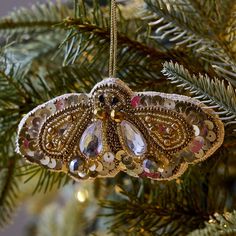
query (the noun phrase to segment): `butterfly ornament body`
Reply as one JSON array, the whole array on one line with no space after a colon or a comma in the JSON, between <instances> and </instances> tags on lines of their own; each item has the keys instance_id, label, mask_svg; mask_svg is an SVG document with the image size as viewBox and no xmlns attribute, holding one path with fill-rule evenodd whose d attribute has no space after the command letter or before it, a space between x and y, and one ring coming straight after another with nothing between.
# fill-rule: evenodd
<instances>
[{"instance_id":1,"label":"butterfly ornament body","mask_svg":"<svg viewBox=\"0 0 236 236\"><path fill-rule=\"evenodd\" d=\"M100 177L114 177L118 172L123 171L132 176L160 180L172 180L183 174L189 164L203 161L215 152L223 142L224 134L224 126L216 114L197 100L185 96L155 92L133 92L121 79L109 78L98 83L89 94L66 94L49 101L37 107L24 117L19 126L17 141L17 152L21 154L31 163L37 164L52 170L67 173L76 180Z\"/></svg>"}]
</instances>

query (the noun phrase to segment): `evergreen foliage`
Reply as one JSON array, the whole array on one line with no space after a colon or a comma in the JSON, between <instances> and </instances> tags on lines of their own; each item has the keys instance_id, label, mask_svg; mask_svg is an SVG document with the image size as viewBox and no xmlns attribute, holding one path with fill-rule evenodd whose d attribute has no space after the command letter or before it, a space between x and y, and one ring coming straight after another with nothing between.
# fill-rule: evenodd
<instances>
[{"instance_id":1,"label":"evergreen foliage","mask_svg":"<svg viewBox=\"0 0 236 236\"><path fill-rule=\"evenodd\" d=\"M177 181L163 182L135 179L122 174L113 179L94 181L95 196L101 201L103 209L99 211L102 219L106 218L109 232L114 235L234 235L236 225L235 202L236 144L235 126L236 120L236 56L236 2L231 0L134 0L130 1L120 1L118 43L118 77L125 81L136 91L154 90L164 92L184 94L198 98L208 106L214 108L226 125L225 141L220 150L205 162L192 167ZM15 11L0 20L0 192L0 227L6 226L19 203L18 196L22 192L19 187L22 182L33 182L32 192L47 192L54 188L63 186L70 181L67 175L50 172L24 162L15 152L15 138L18 124L24 115L36 106L58 95L71 92L89 92L93 85L108 75L109 33L109 4L100 5L98 1L68 1L62 4L57 3L37 4L28 9L24 8ZM55 206L40 218L39 229L40 235L51 234L50 221L57 222L52 216L58 212ZM101 226L97 223L95 227L86 228L86 233L96 233ZM72 214L74 207L69 204L65 214L66 219ZM75 209L74 218L84 213L84 209ZM75 225L81 221L71 222L72 231L76 233ZM81 225L88 219L83 215ZM103 194L96 194L101 187ZM45 216L49 219L45 225ZM64 227L61 232L66 232Z\"/></svg>"}]
</instances>

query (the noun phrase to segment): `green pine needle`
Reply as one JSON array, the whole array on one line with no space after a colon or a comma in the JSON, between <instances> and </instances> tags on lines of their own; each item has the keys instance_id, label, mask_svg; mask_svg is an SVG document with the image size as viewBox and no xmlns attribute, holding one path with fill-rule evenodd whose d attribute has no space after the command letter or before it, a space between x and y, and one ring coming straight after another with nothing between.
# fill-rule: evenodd
<instances>
[{"instance_id":1,"label":"green pine needle","mask_svg":"<svg viewBox=\"0 0 236 236\"><path fill-rule=\"evenodd\" d=\"M226 125L229 124L234 124L236 121L236 91L229 82L226 86L224 82L216 78L210 79L207 75L203 76L200 73L198 77L194 75L190 75L189 71L184 68L183 66L176 63L170 62L166 62L162 71L163 73L172 83L184 88L191 93L197 98L200 99L211 107L218 108L219 110L218 114L221 114L221 119L225 121Z\"/></svg>"}]
</instances>

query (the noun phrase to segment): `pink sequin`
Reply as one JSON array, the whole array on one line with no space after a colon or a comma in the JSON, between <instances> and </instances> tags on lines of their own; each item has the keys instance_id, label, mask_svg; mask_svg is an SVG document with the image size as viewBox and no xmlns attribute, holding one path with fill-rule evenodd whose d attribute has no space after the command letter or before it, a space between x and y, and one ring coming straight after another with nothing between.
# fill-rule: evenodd
<instances>
[{"instance_id":1,"label":"pink sequin","mask_svg":"<svg viewBox=\"0 0 236 236\"><path fill-rule=\"evenodd\" d=\"M148 173L144 171L145 172L143 172L140 174L138 175L142 178L148 177L152 178L157 179L161 177L161 174L159 172L153 173Z\"/></svg>"},{"instance_id":2,"label":"pink sequin","mask_svg":"<svg viewBox=\"0 0 236 236\"><path fill-rule=\"evenodd\" d=\"M64 107L64 101L62 100L58 100L55 105L57 110L62 110Z\"/></svg>"},{"instance_id":3,"label":"pink sequin","mask_svg":"<svg viewBox=\"0 0 236 236\"><path fill-rule=\"evenodd\" d=\"M191 146L190 149L192 152L197 153L201 150L204 144L204 140L203 138L198 136L199 137L196 137L193 141Z\"/></svg>"},{"instance_id":4,"label":"pink sequin","mask_svg":"<svg viewBox=\"0 0 236 236\"><path fill-rule=\"evenodd\" d=\"M134 108L138 106L141 98L138 96L133 97L131 100L131 104L133 108L134 106Z\"/></svg>"},{"instance_id":5,"label":"pink sequin","mask_svg":"<svg viewBox=\"0 0 236 236\"><path fill-rule=\"evenodd\" d=\"M25 149L26 147L26 150L29 146L29 142L26 138L23 143Z\"/></svg>"}]
</instances>

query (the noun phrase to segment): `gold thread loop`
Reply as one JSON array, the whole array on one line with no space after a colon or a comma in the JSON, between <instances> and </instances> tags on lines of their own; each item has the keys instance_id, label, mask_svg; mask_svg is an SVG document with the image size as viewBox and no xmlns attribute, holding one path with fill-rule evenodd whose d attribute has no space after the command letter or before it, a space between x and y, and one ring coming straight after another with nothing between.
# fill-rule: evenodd
<instances>
[{"instance_id":1,"label":"gold thread loop","mask_svg":"<svg viewBox=\"0 0 236 236\"><path fill-rule=\"evenodd\" d=\"M115 0L111 0L111 15L110 20L110 47L109 64L109 77L111 78L115 78L116 76L116 69L117 51L117 21L116 6L116 2Z\"/></svg>"}]
</instances>

